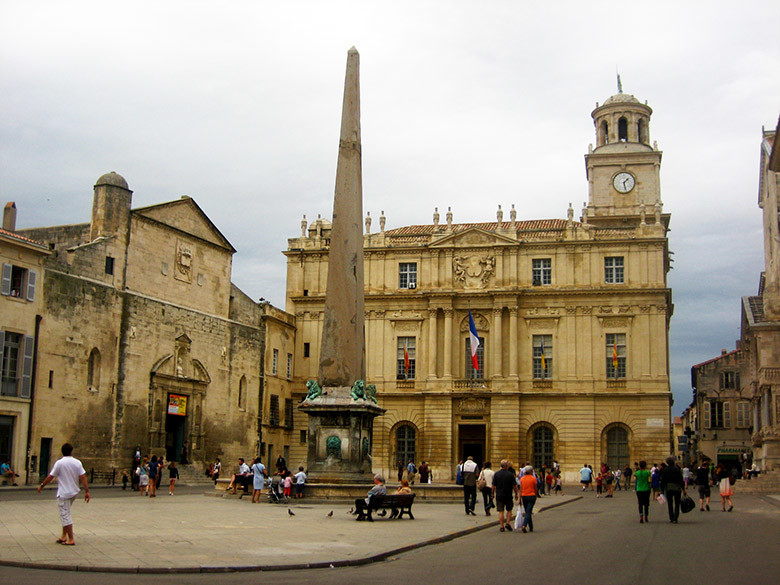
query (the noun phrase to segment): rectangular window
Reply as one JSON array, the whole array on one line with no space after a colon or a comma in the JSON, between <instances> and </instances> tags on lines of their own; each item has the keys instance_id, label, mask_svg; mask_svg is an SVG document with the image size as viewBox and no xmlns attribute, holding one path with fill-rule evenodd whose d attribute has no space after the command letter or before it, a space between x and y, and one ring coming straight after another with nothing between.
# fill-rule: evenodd
<instances>
[{"instance_id":1,"label":"rectangular window","mask_svg":"<svg viewBox=\"0 0 780 585\"><path fill-rule=\"evenodd\" d=\"M624 283L624 257L604 257L605 279L605 283L610 284L620 284Z\"/></svg>"},{"instance_id":2,"label":"rectangular window","mask_svg":"<svg viewBox=\"0 0 780 585\"><path fill-rule=\"evenodd\" d=\"M293 427L293 400L285 398L285 427L292 429Z\"/></svg>"},{"instance_id":3,"label":"rectangular window","mask_svg":"<svg viewBox=\"0 0 780 585\"><path fill-rule=\"evenodd\" d=\"M269 421L269 426L280 426L280 414L279 395L270 394Z\"/></svg>"},{"instance_id":4,"label":"rectangular window","mask_svg":"<svg viewBox=\"0 0 780 585\"><path fill-rule=\"evenodd\" d=\"M287 380L291 379L292 375L292 354L287 353Z\"/></svg>"},{"instance_id":5,"label":"rectangular window","mask_svg":"<svg viewBox=\"0 0 780 585\"><path fill-rule=\"evenodd\" d=\"M2 377L1 396L18 396L19 392L19 384L21 376L22 354L22 335L16 333L4 332L4 341L2 344Z\"/></svg>"},{"instance_id":6,"label":"rectangular window","mask_svg":"<svg viewBox=\"0 0 780 585\"><path fill-rule=\"evenodd\" d=\"M304 342L303 345L303 357L307 358L310 357L310 343L308 342Z\"/></svg>"},{"instance_id":7,"label":"rectangular window","mask_svg":"<svg viewBox=\"0 0 780 585\"><path fill-rule=\"evenodd\" d=\"M107 256L105 260L105 274L109 275L113 275L114 273L114 258L109 256Z\"/></svg>"},{"instance_id":8,"label":"rectangular window","mask_svg":"<svg viewBox=\"0 0 780 585\"><path fill-rule=\"evenodd\" d=\"M709 416L710 428L724 428L724 403L720 401L709 401Z\"/></svg>"},{"instance_id":9,"label":"rectangular window","mask_svg":"<svg viewBox=\"0 0 780 585\"><path fill-rule=\"evenodd\" d=\"M472 361L471 348L471 341L468 336L465 340L465 350L466 366L465 368L466 378L471 379L485 379L486 377L484 366L484 359L485 341L483 337L478 337L479 341L479 345L476 353L478 365L478 369L474 369Z\"/></svg>"},{"instance_id":10,"label":"rectangular window","mask_svg":"<svg viewBox=\"0 0 780 585\"><path fill-rule=\"evenodd\" d=\"M302 444L306 444L307 442L307 431L305 430L301 430L300 433L300 443Z\"/></svg>"},{"instance_id":11,"label":"rectangular window","mask_svg":"<svg viewBox=\"0 0 780 585\"><path fill-rule=\"evenodd\" d=\"M0 286L0 294L18 298L26 298L29 302L34 300L36 284L36 271L30 270L10 264L2 264L2 278Z\"/></svg>"},{"instance_id":12,"label":"rectangular window","mask_svg":"<svg viewBox=\"0 0 780 585\"><path fill-rule=\"evenodd\" d=\"M276 375L278 372L278 361L279 353L278 349L273 349L272 356L272 374Z\"/></svg>"},{"instance_id":13,"label":"rectangular window","mask_svg":"<svg viewBox=\"0 0 780 585\"><path fill-rule=\"evenodd\" d=\"M533 335L533 379L552 379L553 349L553 342L552 335Z\"/></svg>"},{"instance_id":14,"label":"rectangular window","mask_svg":"<svg viewBox=\"0 0 780 585\"><path fill-rule=\"evenodd\" d=\"M548 259L532 259L532 273L533 285L536 286L551 285L552 274L551 259L547 258Z\"/></svg>"},{"instance_id":15,"label":"rectangular window","mask_svg":"<svg viewBox=\"0 0 780 585\"><path fill-rule=\"evenodd\" d=\"M415 378L416 370L416 337L397 337L397 380L411 380Z\"/></svg>"},{"instance_id":16,"label":"rectangular window","mask_svg":"<svg viewBox=\"0 0 780 585\"><path fill-rule=\"evenodd\" d=\"M742 428L747 428L751 426L751 403L747 401L738 401L736 404L736 426Z\"/></svg>"},{"instance_id":17,"label":"rectangular window","mask_svg":"<svg viewBox=\"0 0 780 585\"><path fill-rule=\"evenodd\" d=\"M626 378L626 334L615 333L606 335L606 373L608 379Z\"/></svg>"},{"instance_id":18,"label":"rectangular window","mask_svg":"<svg viewBox=\"0 0 780 585\"><path fill-rule=\"evenodd\" d=\"M417 285L417 263L399 263L399 288L404 289L415 289Z\"/></svg>"},{"instance_id":19,"label":"rectangular window","mask_svg":"<svg viewBox=\"0 0 780 585\"><path fill-rule=\"evenodd\" d=\"M739 389L739 373L732 371L725 371L721 373L721 377L720 381L722 390L729 390L727 389L735 390Z\"/></svg>"}]
</instances>

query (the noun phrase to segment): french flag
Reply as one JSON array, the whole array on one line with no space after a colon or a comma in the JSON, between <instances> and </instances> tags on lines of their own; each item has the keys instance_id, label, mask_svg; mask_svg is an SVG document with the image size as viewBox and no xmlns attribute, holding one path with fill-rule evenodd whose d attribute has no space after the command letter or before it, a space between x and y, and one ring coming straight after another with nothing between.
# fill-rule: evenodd
<instances>
[{"instance_id":1,"label":"french flag","mask_svg":"<svg viewBox=\"0 0 780 585\"><path fill-rule=\"evenodd\" d=\"M471 311L469 310L469 321L470 341L470 345L472 364L475 371L479 371L479 367L477 355L477 351L480 344L476 328Z\"/></svg>"}]
</instances>

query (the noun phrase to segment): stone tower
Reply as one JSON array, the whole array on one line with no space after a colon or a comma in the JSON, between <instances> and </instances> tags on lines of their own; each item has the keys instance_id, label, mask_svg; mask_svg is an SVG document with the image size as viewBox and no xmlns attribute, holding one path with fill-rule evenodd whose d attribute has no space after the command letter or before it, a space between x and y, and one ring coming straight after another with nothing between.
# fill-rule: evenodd
<instances>
[{"instance_id":1,"label":"stone tower","mask_svg":"<svg viewBox=\"0 0 780 585\"><path fill-rule=\"evenodd\" d=\"M632 95L622 93L621 87L620 91L595 108L591 114L595 124L597 142L595 148L591 147L585 158L589 185L588 219L599 223L599 218L624 218L628 216L640 216L643 210L649 217L660 210L660 167L662 154L650 141L650 118L653 110Z\"/></svg>"}]
</instances>

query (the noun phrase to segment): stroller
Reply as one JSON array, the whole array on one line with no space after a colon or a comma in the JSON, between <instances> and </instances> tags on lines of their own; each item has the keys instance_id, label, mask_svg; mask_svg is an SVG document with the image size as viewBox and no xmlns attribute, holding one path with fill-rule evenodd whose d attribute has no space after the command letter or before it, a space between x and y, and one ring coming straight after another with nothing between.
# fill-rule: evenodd
<instances>
[{"instance_id":1,"label":"stroller","mask_svg":"<svg viewBox=\"0 0 780 585\"><path fill-rule=\"evenodd\" d=\"M269 498L269 502L275 504L288 503L288 498L284 495L283 490L282 478L278 475L274 475L270 480Z\"/></svg>"}]
</instances>

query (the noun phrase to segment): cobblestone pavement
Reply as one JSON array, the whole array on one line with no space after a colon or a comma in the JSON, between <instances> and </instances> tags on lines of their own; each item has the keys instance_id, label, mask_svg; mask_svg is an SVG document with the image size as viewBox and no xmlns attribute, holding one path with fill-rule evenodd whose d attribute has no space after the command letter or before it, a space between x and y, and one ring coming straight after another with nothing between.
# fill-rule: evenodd
<instances>
[{"instance_id":1,"label":"cobblestone pavement","mask_svg":"<svg viewBox=\"0 0 780 585\"><path fill-rule=\"evenodd\" d=\"M390 520L381 517L372 523L355 521L346 503L310 503L304 500L289 506L295 516L290 516L286 505L252 504L246 500L205 497L202 493L170 496L163 490L154 500L129 492L121 497L101 497L101 490L93 490L90 504L78 498L73 507L76 546L65 546L55 543L61 530L53 489L34 499L2 502L0 516L0 564L86 570L143 571L164 572L170 570L200 571L266 567L357 564L430 543L444 541L497 523L497 515L465 516L462 503L416 503L412 509L416 519ZM542 498L537 505L538 511L575 500L578 495Z\"/></svg>"}]
</instances>

